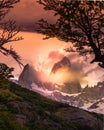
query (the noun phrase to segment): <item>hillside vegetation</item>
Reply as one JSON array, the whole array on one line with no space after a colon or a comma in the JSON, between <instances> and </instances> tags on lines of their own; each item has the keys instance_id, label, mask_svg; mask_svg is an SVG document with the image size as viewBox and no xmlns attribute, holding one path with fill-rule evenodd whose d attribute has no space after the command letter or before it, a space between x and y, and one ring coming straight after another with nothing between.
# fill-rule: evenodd
<instances>
[{"instance_id":1,"label":"hillside vegetation","mask_svg":"<svg viewBox=\"0 0 104 130\"><path fill-rule=\"evenodd\" d=\"M55 101L53 101L45 97L44 97L37 93L23 88L16 84L11 82L4 78L0 78L0 130L102 130L103 128L103 115L92 113L82 110L78 108L72 107L65 104L60 103Z\"/></svg>"}]
</instances>

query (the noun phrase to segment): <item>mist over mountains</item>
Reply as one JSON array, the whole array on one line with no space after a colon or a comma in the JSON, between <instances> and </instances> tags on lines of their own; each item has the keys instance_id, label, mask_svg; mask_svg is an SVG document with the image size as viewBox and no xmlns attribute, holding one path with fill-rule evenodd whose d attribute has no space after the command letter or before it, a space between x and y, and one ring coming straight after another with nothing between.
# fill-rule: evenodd
<instances>
[{"instance_id":1,"label":"mist over mountains","mask_svg":"<svg viewBox=\"0 0 104 130\"><path fill-rule=\"evenodd\" d=\"M28 32L35 32L33 35L32 33L24 34L23 32L19 35L22 36L23 36L24 40L22 41L17 42L16 45L13 42L13 48L20 54L21 58L25 65L26 64L32 62L34 62L34 63L31 64L35 64L35 62L37 59L37 55L38 56L43 58L40 58L46 60L46 57L48 61L49 55L50 54L55 55L57 59L57 53L58 53L53 45L54 44L58 41L54 41L54 39L53 38L51 42L51 38L49 41L47 40L44 42L44 40L41 39L45 36L40 36L36 31L37 26L36 22L37 23L39 19L44 18L46 19L51 23L55 22L55 17L53 17L53 13L49 11L49 12L43 10L43 6L39 4L35 1L31 0L21 0L19 3L15 4L14 8L12 8L6 18L15 20L17 24L21 27L21 31ZM73 63L72 68L77 71L85 71L84 73L87 77L88 75L88 79L90 82L89 84L93 84L93 86L96 82L97 81L102 81L104 76L103 76L101 68L97 67L95 63L93 66L90 63L91 60L89 60L86 64L86 61L84 61L84 58L82 58L75 54L68 54L72 63L73 60ZM21 70L20 69L16 63L10 62L6 60L6 62L15 68L17 68L15 73L16 77L17 79L19 75ZM47 57L45 56L43 57L43 56L47 51ZM48 45L45 45L46 41L47 43L50 42ZM59 48L60 48L59 46L58 51L60 51ZM43 45L43 41L44 43L44 47ZM95 77L95 73L97 73L96 75ZM61 46L64 46L64 42L63 45ZM89 79L91 78L91 80L90 81ZM59 44L58 42L57 46ZM44 48L46 48L46 50L44 49ZM2 58L3 60L5 59L3 58ZM81 61L82 59L83 61L83 62ZM43 48L43 49L39 49L42 48ZM47 48L52 48L50 49ZM30 50L32 49L33 51ZM28 55L27 53L28 50ZM52 44L50 43L52 42ZM30 44L31 42L31 46ZM25 45L25 49L24 47ZM42 40L39 40L40 39ZM38 45L35 45L36 44ZM41 55L42 53L42 56Z\"/></svg>"},{"instance_id":2,"label":"mist over mountains","mask_svg":"<svg viewBox=\"0 0 104 130\"><path fill-rule=\"evenodd\" d=\"M34 68L28 64L24 67L24 69L21 74L18 81L21 86L26 88L29 89L30 89L50 98L58 101L66 103L70 105L78 107L89 110L90 111L95 111L99 113L104 113L101 106L104 105L104 82L98 82L98 84L93 87L91 87L87 85L86 86L85 88L82 88L79 81L76 79L67 81L67 83L65 80L64 84L61 84L61 85L55 82L46 81L42 81L40 77L39 77L41 73L35 70L35 68ZM51 74L52 76L57 75L60 79L60 74L63 70L63 73L65 73L64 69L66 69L66 67L69 71L71 68L71 64L68 58L66 57L65 57L58 62L54 64L51 70L50 76ZM59 69L60 71L60 73L59 74ZM69 79L71 78L70 76Z\"/></svg>"}]
</instances>

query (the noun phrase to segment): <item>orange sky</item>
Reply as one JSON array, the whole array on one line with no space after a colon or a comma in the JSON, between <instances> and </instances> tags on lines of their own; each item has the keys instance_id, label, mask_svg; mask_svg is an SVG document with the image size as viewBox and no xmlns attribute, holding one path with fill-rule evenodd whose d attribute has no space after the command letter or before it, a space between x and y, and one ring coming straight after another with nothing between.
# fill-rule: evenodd
<instances>
[{"instance_id":1,"label":"orange sky","mask_svg":"<svg viewBox=\"0 0 104 130\"><path fill-rule=\"evenodd\" d=\"M17 35L22 36L23 36L24 40L18 41L19 42L10 43L5 46L10 47L12 44L12 46L18 53L21 57L23 63L25 64L30 63L28 64L34 65L35 69L43 70L45 73L49 74L50 71L54 63L59 62L57 61L61 60L64 55L67 55L71 61L72 65L72 67L80 78L80 80L82 83L84 85L88 83L91 85L95 84L99 79L99 77L103 75L101 75L102 69L98 67L96 70L97 65L95 64L89 64L90 60L89 60L86 62L83 57L79 56L77 55L79 54L70 54L63 51L63 47L64 49L67 44L67 46L69 45L64 42L60 41L55 38L54 38L47 40L43 40L43 35L35 33L23 32L22 32ZM22 71L16 61L14 61L10 56L9 58L2 55L1 58L2 62L4 62L8 64L9 66L14 67L15 67L15 69L14 73L16 77L18 77L21 71ZM88 73L87 77L86 75L85 77L85 73Z\"/></svg>"},{"instance_id":2,"label":"orange sky","mask_svg":"<svg viewBox=\"0 0 104 130\"><path fill-rule=\"evenodd\" d=\"M48 58L49 53L55 51L57 52L59 50L63 47L65 43L56 39L57 38L47 40L43 40L43 35L35 33L22 32L17 35L22 36L23 36L24 39L20 41L16 42L10 43L7 44L6 47L10 47L12 44L12 46L18 53L21 57L23 63L25 64L30 63L30 64L34 64L35 67L41 63ZM12 60L10 60L6 57L2 55L2 58L3 62L7 62L9 66L14 66L16 65L19 73L20 70L21 71L17 63L10 57L8 57Z\"/></svg>"},{"instance_id":3,"label":"orange sky","mask_svg":"<svg viewBox=\"0 0 104 130\"><path fill-rule=\"evenodd\" d=\"M21 36L23 36L24 40L16 42L16 43L11 43L7 45L8 47L12 44L13 48L18 52L22 59L22 62L25 64L29 63L34 65L35 68L42 69L44 68L44 71L49 71L54 63L60 60L63 56L67 54L72 63L72 67L77 73L80 76L85 77L83 76L86 72L87 78L87 83L91 84L92 85L94 84L101 79L103 79L102 75L102 69L98 67L95 63L91 65L90 63L91 59L86 62L83 57L81 57L75 54L68 54L62 51L63 49L66 45L66 43L58 40L56 38L47 40L42 40L43 36L43 35L35 33L29 33L30 30L27 30L27 32L22 32L18 34ZM15 19L19 25L22 25L22 27L26 27L35 30L35 24L38 20L42 18L46 18L48 21L53 22L55 21L55 17L54 19L53 14L51 11L50 13L43 10L43 7L37 3L36 4L36 0L21 0L21 2L15 5L15 6L7 16L6 18L9 19ZM6 63L10 66L12 66L16 68L14 73L17 78L18 76L22 70L21 70L16 62L10 56L9 58L4 56L0 54L1 56L1 60Z\"/></svg>"},{"instance_id":4,"label":"orange sky","mask_svg":"<svg viewBox=\"0 0 104 130\"><path fill-rule=\"evenodd\" d=\"M53 39L45 40L41 39L43 38L43 35L35 33L22 32L24 33L20 33L18 34L24 38L24 39L20 41L12 43L9 43L8 46L12 45L15 50L15 47L17 51L21 56L22 54L23 59L25 56L28 60L29 58L33 60L34 60L34 56L35 58L37 57L38 59L39 55L43 57L45 56L49 56L47 54L51 51L53 51L54 49L54 51L59 49L63 44L63 42L61 42L55 38Z\"/></svg>"}]
</instances>

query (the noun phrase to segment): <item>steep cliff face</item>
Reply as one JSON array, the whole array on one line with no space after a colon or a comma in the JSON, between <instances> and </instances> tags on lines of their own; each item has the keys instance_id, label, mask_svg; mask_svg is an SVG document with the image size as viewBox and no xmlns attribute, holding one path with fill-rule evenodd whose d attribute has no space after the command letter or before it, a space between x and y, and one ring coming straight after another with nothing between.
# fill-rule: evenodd
<instances>
[{"instance_id":1,"label":"steep cliff face","mask_svg":"<svg viewBox=\"0 0 104 130\"><path fill-rule=\"evenodd\" d=\"M37 85L37 82L39 85L39 80L38 76L37 71L33 69L33 67L28 64L26 65L25 66L22 72L19 77L19 83L22 87L26 88L31 89L31 85L34 81Z\"/></svg>"},{"instance_id":2,"label":"steep cliff face","mask_svg":"<svg viewBox=\"0 0 104 130\"><path fill-rule=\"evenodd\" d=\"M69 77L69 81L65 82L63 86L61 87L61 91L67 93L72 94L73 93L77 93L81 92L81 86L78 80L76 79L72 81L70 81L71 77ZM71 65L70 60L66 57L65 57L58 62L54 64L52 68L51 73L53 75L57 74L59 69L61 70L62 68L64 70L65 69L69 70L66 72L69 73L67 72L71 70Z\"/></svg>"},{"instance_id":3,"label":"steep cliff face","mask_svg":"<svg viewBox=\"0 0 104 130\"><path fill-rule=\"evenodd\" d=\"M41 81L39 76L39 72L36 71L33 67L28 64L26 65L25 66L21 74L20 74L18 82L19 84L20 85L25 88L30 89L32 89L33 86L35 87L36 86L40 88L50 90L54 90L55 88L55 86L51 83L47 81L48 82L43 82ZM36 84L34 85L32 84Z\"/></svg>"},{"instance_id":4,"label":"steep cliff face","mask_svg":"<svg viewBox=\"0 0 104 130\"><path fill-rule=\"evenodd\" d=\"M71 64L68 58L66 57L64 57L64 58L59 61L60 62L55 63L53 67L52 68L51 73L57 73L57 72L59 69L67 67L69 70L71 68Z\"/></svg>"}]
</instances>

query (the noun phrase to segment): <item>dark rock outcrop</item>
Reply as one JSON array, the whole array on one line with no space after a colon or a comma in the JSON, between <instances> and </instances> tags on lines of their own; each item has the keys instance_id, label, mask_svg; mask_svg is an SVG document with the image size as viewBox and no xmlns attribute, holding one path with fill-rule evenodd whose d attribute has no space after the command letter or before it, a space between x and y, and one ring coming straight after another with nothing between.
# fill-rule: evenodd
<instances>
[{"instance_id":1,"label":"dark rock outcrop","mask_svg":"<svg viewBox=\"0 0 104 130\"><path fill-rule=\"evenodd\" d=\"M50 90L54 90L55 88L55 87L52 83L48 82L42 82L39 77L38 74L39 76L39 72L36 71L33 67L28 64L26 65L25 66L21 74L20 75L18 83L23 87L25 88L32 89L32 86L31 86L33 82L36 86L37 84L37 87L44 89Z\"/></svg>"},{"instance_id":2,"label":"dark rock outcrop","mask_svg":"<svg viewBox=\"0 0 104 130\"><path fill-rule=\"evenodd\" d=\"M81 96L83 99L85 97L90 100L98 100L104 97L104 81L102 82L98 82L98 84L93 87L90 87L88 86L83 89Z\"/></svg>"},{"instance_id":3,"label":"dark rock outcrop","mask_svg":"<svg viewBox=\"0 0 104 130\"><path fill-rule=\"evenodd\" d=\"M69 93L69 94L80 93L81 91L81 86L79 82L78 81L74 81L74 82L65 83L65 84L61 89L62 92Z\"/></svg>"},{"instance_id":4,"label":"dark rock outcrop","mask_svg":"<svg viewBox=\"0 0 104 130\"><path fill-rule=\"evenodd\" d=\"M34 81L37 85L38 84L40 83L39 80L37 72L34 68L33 70L33 67L28 64L26 65L25 66L21 74L20 74L18 83L23 87L26 88L31 89L31 85Z\"/></svg>"},{"instance_id":5,"label":"dark rock outcrop","mask_svg":"<svg viewBox=\"0 0 104 130\"><path fill-rule=\"evenodd\" d=\"M66 67L70 69L71 65L71 64L68 58L66 57L65 56L62 60L54 64L53 68L52 69L51 73L55 73L59 70L58 69L64 68L62 67Z\"/></svg>"},{"instance_id":6,"label":"dark rock outcrop","mask_svg":"<svg viewBox=\"0 0 104 130\"><path fill-rule=\"evenodd\" d=\"M101 104L104 104L104 99L102 99L98 101L93 104L88 108L90 109L94 109L99 108L100 103Z\"/></svg>"}]
</instances>

